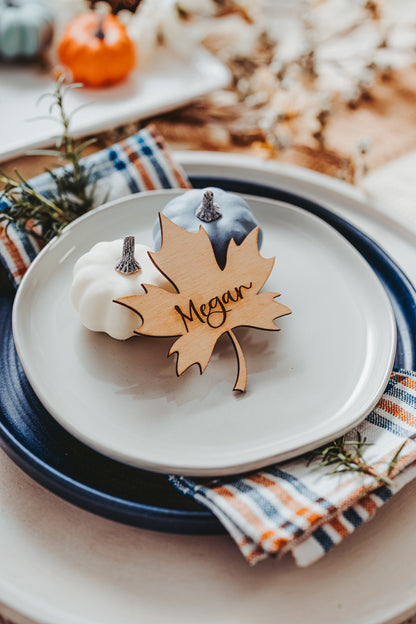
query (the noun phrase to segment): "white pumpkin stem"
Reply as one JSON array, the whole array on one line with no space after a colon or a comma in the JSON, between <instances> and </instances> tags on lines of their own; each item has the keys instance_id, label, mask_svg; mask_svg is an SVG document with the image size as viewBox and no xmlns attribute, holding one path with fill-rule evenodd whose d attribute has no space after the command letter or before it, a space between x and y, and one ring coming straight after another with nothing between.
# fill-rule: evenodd
<instances>
[{"instance_id":1,"label":"white pumpkin stem","mask_svg":"<svg viewBox=\"0 0 416 624\"><path fill-rule=\"evenodd\" d=\"M122 256L120 262L115 266L115 270L126 275L135 273L141 270L140 264L136 260L134 255L135 247L135 236L127 236L124 238L123 245Z\"/></svg>"},{"instance_id":2,"label":"white pumpkin stem","mask_svg":"<svg viewBox=\"0 0 416 624\"><path fill-rule=\"evenodd\" d=\"M196 215L200 220L208 223L216 220L222 216L218 205L214 201L214 193L210 190L206 190L203 195L202 202L198 209Z\"/></svg>"}]
</instances>

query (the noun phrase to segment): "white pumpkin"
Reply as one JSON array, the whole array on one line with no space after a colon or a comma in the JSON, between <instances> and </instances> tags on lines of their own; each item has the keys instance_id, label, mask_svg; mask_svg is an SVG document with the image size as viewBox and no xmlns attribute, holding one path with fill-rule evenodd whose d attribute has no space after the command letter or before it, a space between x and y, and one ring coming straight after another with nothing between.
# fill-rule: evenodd
<instances>
[{"instance_id":1,"label":"white pumpkin","mask_svg":"<svg viewBox=\"0 0 416 624\"><path fill-rule=\"evenodd\" d=\"M74 307L79 312L81 323L90 330L107 333L112 337L120 340L124 340L134 335L134 330L140 326L142 321L139 315L124 306L113 301L118 298L144 293L143 284L150 284L158 286L170 291L174 291L172 284L160 273L148 256L149 247L134 243L134 237L127 237L119 240L100 242L94 245L91 250L79 258L74 267L71 294Z\"/></svg>"}]
</instances>

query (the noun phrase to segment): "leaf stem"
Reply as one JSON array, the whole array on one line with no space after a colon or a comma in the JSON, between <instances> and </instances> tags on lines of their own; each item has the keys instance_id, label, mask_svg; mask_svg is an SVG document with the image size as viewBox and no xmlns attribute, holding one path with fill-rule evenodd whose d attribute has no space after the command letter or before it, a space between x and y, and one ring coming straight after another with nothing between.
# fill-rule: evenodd
<instances>
[{"instance_id":1,"label":"leaf stem","mask_svg":"<svg viewBox=\"0 0 416 624\"><path fill-rule=\"evenodd\" d=\"M237 356L238 368L238 372L236 381L233 390L235 391L244 392L246 388L247 378L247 370L245 358L241 347L234 334L231 330L227 332L231 340Z\"/></svg>"}]
</instances>

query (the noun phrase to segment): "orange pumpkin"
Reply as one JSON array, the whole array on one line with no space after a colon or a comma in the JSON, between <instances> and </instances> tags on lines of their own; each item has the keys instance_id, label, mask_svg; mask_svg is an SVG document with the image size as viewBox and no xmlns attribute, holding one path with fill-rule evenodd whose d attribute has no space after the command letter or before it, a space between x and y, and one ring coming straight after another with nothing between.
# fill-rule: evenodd
<instances>
[{"instance_id":1,"label":"orange pumpkin","mask_svg":"<svg viewBox=\"0 0 416 624\"><path fill-rule=\"evenodd\" d=\"M124 79L135 66L135 47L127 32L125 27L115 15L100 16L92 11L81 15L70 22L64 30L58 46L58 56L60 63L70 70L74 81L83 83L88 86L99 87L116 83Z\"/></svg>"}]
</instances>

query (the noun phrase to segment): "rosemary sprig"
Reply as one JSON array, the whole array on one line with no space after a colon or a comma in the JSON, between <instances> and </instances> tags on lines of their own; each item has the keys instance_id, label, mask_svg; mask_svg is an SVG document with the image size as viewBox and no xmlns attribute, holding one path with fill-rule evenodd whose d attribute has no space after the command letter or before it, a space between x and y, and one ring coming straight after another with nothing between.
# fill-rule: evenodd
<instances>
[{"instance_id":1,"label":"rosemary sprig","mask_svg":"<svg viewBox=\"0 0 416 624\"><path fill-rule=\"evenodd\" d=\"M393 482L390 477L398 461L400 455L407 441L402 444L388 464L384 473L377 472L374 467L368 464L363 457L363 452L365 448L372 445L357 430L357 437L354 439L348 439L344 436L338 438L327 445L322 446L309 453L307 457L308 463L319 462L315 469L322 467L333 468L326 473L329 474L335 474L348 472L371 476L376 479L376 486L384 484L392 486Z\"/></svg>"},{"instance_id":2,"label":"rosemary sprig","mask_svg":"<svg viewBox=\"0 0 416 624\"><path fill-rule=\"evenodd\" d=\"M20 230L30 233L46 243L61 232L66 225L92 208L94 204L95 185L91 184L93 168L81 162L83 152L87 146L93 143L96 139L91 139L78 143L71 137L70 126L72 117L78 108L70 116L66 112L64 104L66 92L80 85L64 86L63 79L58 79L54 93L46 93L41 99L48 98L52 100L49 110L50 116L57 110L58 116L51 117L62 125L62 135L58 141L56 150L37 150L29 153L33 155L51 155L57 158L59 165L65 165L58 174L48 169L44 170L51 178L52 185L48 191L41 194L15 169L15 179L0 169L0 183L4 183L4 188L0 195L0 200L6 200L0 213L0 222L6 221L6 229L12 222Z\"/></svg>"}]
</instances>

